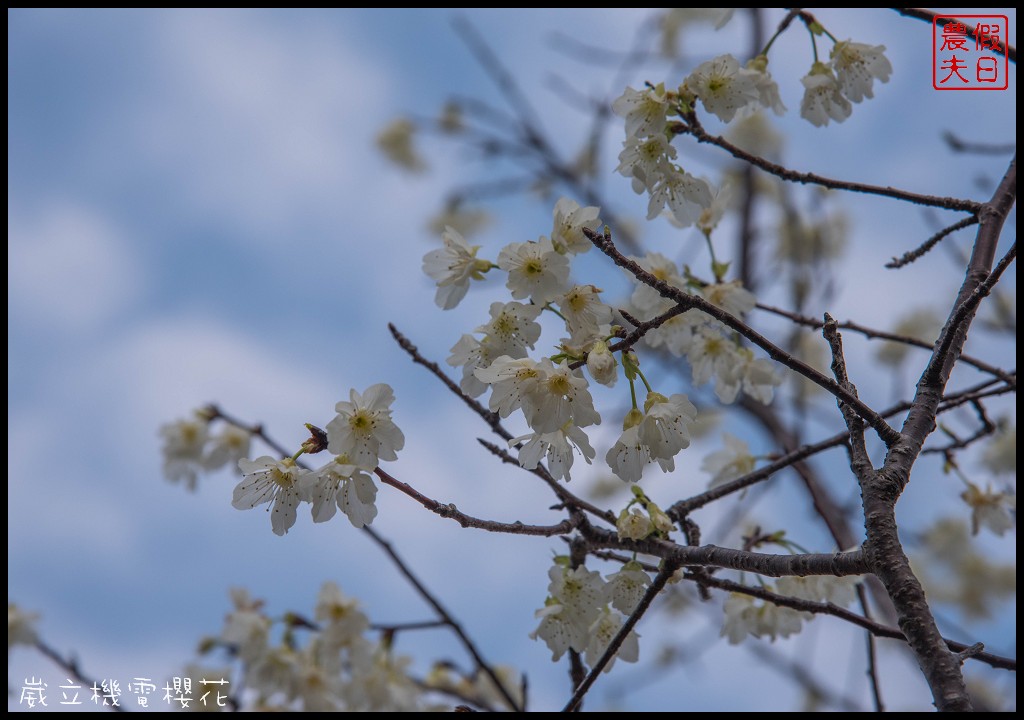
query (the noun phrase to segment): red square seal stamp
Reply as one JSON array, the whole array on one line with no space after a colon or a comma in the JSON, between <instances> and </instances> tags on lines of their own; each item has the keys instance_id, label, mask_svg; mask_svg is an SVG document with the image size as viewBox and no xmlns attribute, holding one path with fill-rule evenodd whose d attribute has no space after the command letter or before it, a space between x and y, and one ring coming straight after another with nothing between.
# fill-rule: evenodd
<instances>
[{"instance_id":1,"label":"red square seal stamp","mask_svg":"<svg viewBox=\"0 0 1024 720\"><path fill-rule=\"evenodd\" d=\"M1004 90L1008 88L1009 63L1007 47L1009 43L1008 17L1004 15L961 15L957 16L937 15L933 21L933 87L937 90Z\"/></svg>"}]
</instances>

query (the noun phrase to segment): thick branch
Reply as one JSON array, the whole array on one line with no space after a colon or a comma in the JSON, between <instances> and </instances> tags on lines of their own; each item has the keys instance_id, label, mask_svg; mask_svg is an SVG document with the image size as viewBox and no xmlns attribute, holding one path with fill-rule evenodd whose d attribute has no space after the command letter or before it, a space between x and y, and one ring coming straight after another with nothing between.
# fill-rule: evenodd
<instances>
[{"instance_id":1,"label":"thick branch","mask_svg":"<svg viewBox=\"0 0 1024 720\"><path fill-rule=\"evenodd\" d=\"M936 625L922 587L910 566L899 539L895 505L906 484L926 438L934 430L937 411L950 375L966 341L968 329L986 285L994 283L996 274L990 272L1002 226L1015 201L1016 164L1014 159L990 202L984 206L975 245L962 286L928 364L921 376L912 406L903 427L900 441L891 447L881 470L861 482L867 537L864 550L870 569L884 585L897 610L900 625L930 687L938 710L972 710L961 671L961 658L949 651Z\"/></svg>"},{"instance_id":2,"label":"thick branch","mask_svg":"<svg viewBox=\"0 0 1024 720\"><path fill-rule=\"evenodd\" d=\"M682 546L670 541L653 538L637 541L620 539L617 533L604 530L583 522L579 529L588 542L590 549L612 548L647 554L680 566L719 567L749 572L772 577L819 575L845 576L863 574L868 571L862 552L858 550L847 552L787 555L764 554L709 545L699 546Z\"/></svg>"}]
</instances>

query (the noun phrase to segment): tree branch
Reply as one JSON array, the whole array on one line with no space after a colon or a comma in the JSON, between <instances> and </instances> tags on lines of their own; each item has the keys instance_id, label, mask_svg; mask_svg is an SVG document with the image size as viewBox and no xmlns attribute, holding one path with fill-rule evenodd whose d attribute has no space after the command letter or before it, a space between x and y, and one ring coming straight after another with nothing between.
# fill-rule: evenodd
<instances>
[{"instance_id":1,"label":"tree branch","mask_svg":"<svg viewBox=\"0 0 1024 720\"><path fill-rule=\"evenodd\" d=\"M872 427L887 446L895 442L899 435L884 419L844 388L762 336L739 319L702 298L685 292L659 279L632 260L622 255L615 247L608 231L603 235L584 227L584 233L594 245L612 259L616 264L632 273L639 281L655 289L664 297L675 302L685 310L698 309L734 330L762 349L774 360L799 373L849 405Z\"/></svg>"}]
</instances>

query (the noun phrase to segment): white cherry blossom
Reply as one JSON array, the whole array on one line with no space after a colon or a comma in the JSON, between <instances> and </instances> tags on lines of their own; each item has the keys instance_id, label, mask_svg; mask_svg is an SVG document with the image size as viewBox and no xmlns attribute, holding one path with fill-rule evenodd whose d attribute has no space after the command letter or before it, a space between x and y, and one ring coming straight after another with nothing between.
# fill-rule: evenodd
<instances>
[{"instance_id":1,"label":"white cherry blossom","mask_svg":"<svg viewBox=\"0 0 1024 720\"><path fill-rule=\"evenodd\" d=\"M483 280L483 275L491 266L491 262L475 257L480 246L470 246L456 230L448 225L442 235L443 248L428 252L423 259L423 271L438 284L435 299L436 304L444 310L455 308L468 291L471 280Z\"/></svg>"},{"instance_id":2,"label":"white cherry blossom","mask_svg":"<svg viewBox=\"0 0 1024 720\"><path fill-rule=\"evenodd\" d=\"M346 455L339 455L316 471L309 471L301 477L301 488L305 496L312 504L312 518L315 523L325 522L331 519L338 508L346 515L353 526L360 528L371 523L378 513L375 504L377 489L372 479L363 469L352 463Z\"/></svg>"},{"instance_id":3,"label":"white cherry blossom","mask_svg":"<svg viewBox=\"0 0 1024 720\"><path fill-rule=\"evenodd\" d=\"M707 111L713 113L725 122L731 121L739 110L749 105L760 102L760 92L755 80L755 73L741 70L738 61L731 55L725 54L703 63L697 67L685 82L686 88L700 99Z\"/></svg>"},{"instance_id":4,"label":"white cherry blossom","mask_svg":"<svg viewBox=\"0 0 1024 720\"><path fill-rule=\"evenodd\" d=\"M589 251L592 246L591 241L583 234L582 229L587 228L596 231L600 230L602 224L599 218L600 209L592 206L580 207L578 203L568 198L562 197L557 202L553 211L553 228L550 239L556 251L560 253L580 254Z\"/></svg>"},{"instance_id":5,"label":"white cherry blossom","mask_svg":"<svg viewBox=\"0 0 1024 720\"><path fill-rule=\"evenodd\" d=\"M701 468L704 472L711 474L712 479L708 489L713 489L753 471L755 466L755 457L751 454L747 443L729 433L723 434L726 447L707 456L702 463Z\"/></svg>"},{"instance_id":6,"label":"white cherry blossom","mask_svg":"<svg viewBox=\"0 0 1024 720\"><path fill-rule=\"evenodd\" d=\"M290 457L280 460L267 456L263 456L254 460L242 459L237 462L243 477L234 490L232 504L237 509L243 510L250 509L265 503L271 503L270 509L273 532L278 535L286 534L289 528L295 523L298 503L302 500L299 479L303 471Z\"/></svg>"},{"instance_id":7,"label":"white cherry blossom","mask_svg":"<svg viewBox=\"0 0 1024 720\"><path fill-rule=\"evenodd\" d=\"M625 118L625 127L626 135L640 138L661 134L665 128L669 106L663 84L653 88L646 88L640 92L628 86L623 94L612 102L613 113Z\"/></svg>"},{"instance_id":8,"label":"white cherry blossom","mask_svg":"<svg viewBox=\"0 0 1024 720\"><path fill-rule=\"evenodd\" d=\"M860 103L866 97L873 98L873 83L876 78L884 83L888 82L893 69L891 64L884 54L885 46L881 45L875 46L849 41L839 41L833 47L831 53L831 64L835 71L840 90L847 99Z\"/></svg>"},{"instance_id":9,"label":"white cherry blossom","mask_svg":"<svg viewBox=\"0 0 1024 720\"><path fill-rule=\"evenodd\" d=\"M848 118L853 110L850 103L842 94L839 83L829 67L819 62L813 65L809 74L801 79L805 92L801 104L801 116L817 127L827 126L830 120L841 122Z\"/></svg>"},{"instance_id":10,"label":"white cherry blossom","mask_svg":"<svg viewBox=\"0 0 1024 720\"><path fill-rule=\"evenodd\" d=\"M347 455L353 464L369 470L375 468L380 460L393 461L397 459L396 452L404 447L404 434L392 421L390 407L395 398L391 387L383 382L370 386L362 395L351 389L349 401L341 401L336 404L338 415L327 424L328 448L335 455Z\"/></svg>"},{"instance_id":11,"label":"white cherry blossom","mask_svg":"<svg viewBox=\"0 0 1024 720\"><path fill-rule=\"evenodd\" d=\"M498 255L497 265L508 273L507 285L513 298L518 299L530 298L534 303L541 305L556 298L568 289L569 279L569 260L565 255L556 251L550 238L543 237L535 242L511 243L503 248Z\"/></svg>"}]
</instances>

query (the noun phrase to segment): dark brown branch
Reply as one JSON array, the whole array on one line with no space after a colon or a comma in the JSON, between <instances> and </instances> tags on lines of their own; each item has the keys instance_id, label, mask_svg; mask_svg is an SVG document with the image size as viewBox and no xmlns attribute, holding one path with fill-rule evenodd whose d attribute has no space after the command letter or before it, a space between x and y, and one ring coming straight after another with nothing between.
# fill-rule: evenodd
<instances>
[{"instance_id":1,"label":"dark brown branch","mask_svg":"<svg viewBox=\"0 0 1024 720\"><path fill-rule=\"evenodd\" d=\"M478 438L480 444L504 462L521 468L541 478L555 493L565 506L584 510L612 524L616 523L616 516L608 510L603 510L576 496L559 483L540 465L535 469L529 470L521 467L518 460L505 450L488 441Z\"/></svg>"},{"instance_id":2,"label":"dark brown branch","mask_svg":"<svg viewBox=\"0 0 1024 720\"><path fill-rule=\"evenodd\" d=\"M966 341L966 328L961 332L962 326L968 324L975 314L978 306L983 299L987 297L1002 275L1016 257L1016 242L999 262L990 274L971 291L970 295L963 300L955 310L947 323L947 327L938 341L938 346L933 357L945 358L950 354L957 337L961 334ZM930 372L936 372L934 362L925 373L926 378Z\"/></svg>"},{"instance_id":3,"label":"dark brown branch","mask_svg":"<svg viewBox=\"0 0 1024 720\"><path fill-rule=\"evenodd\" d=\"M891 187L836 180L815 174L794 171L745 151L721 137L709 134L702 127L694 112L690 112L686 118L687 122L670 124L669 129L679 134L689 134L699 142L711 144L721 148L737 159L742 160L784 180L804 184L812 184L834 189L887 197L919 205L973 213L978 213L983 207L982 203L970 200L919 194Z\"/></svg>"},{"instance_id":4,"label":"dark brown branch","mask_svg":"<svg viewBox=\"0 0 1024 720\"><path fill-rule=\"evenodd\" d=\"M486 662L477 648L458 622L454 619L440 602L424 585L397 553L389 542L383 539L370 526L365 526L361 529L389 556L400 572L434 610L442 621L452 629L472 657L478 669L487 675L506 703L516 712L522 712L522 708L494 671L491 665Z\"/></svg>"},{"instance_id":5,"label":"dark brown branch","mask_svg":"<svg viewBox=\"0 0 1024 720\"><path fill-rule=\"evenodd\" d=\"M841 401L836 401L850 432L849 446L851 470L862 483L873 476L874 472L865 442L863 421L853 410ZM837 382L856 396L858 392L848 376L841 338L836 321L827 313L824 316L823 336L829 345L832 356L832 370Z\"/></svg>"},{"instance_id":6,"label":"dark brown branch","mask_svg":"<svg viewBox=\"0 0 1024 720\"><path fill-rule=\"evenodd\" d=\"M845 321L837 325L838 329L853 331L872 339L880 339L909 345L930 350L934 350L934 342L929 342L912 337L878 330L850 321ZM805 316L762 303L757 303L757 308L789 319L799 324L816 329L821 329L824 324L822 320ZM982 371L991 374L1009 384L1015 386L1015 377L1010 373L971 356L961 355L961 361Z\"/></svg>"},{"instance_id":7,"label":"dark brown branch","mask_svg":"<svg viewBox=\"0 0 1024 720\"><path fill-rule=\"evenodd\" d=\"M897 269L905 266L920 258L928 252L944 238L957 231L980 222L977 216L969 216L937 232L915 249L907 252L899 258L895 258L884 266L889 269Z\"/></svg>"},{"instance_id":8,"label":"dark brown branch","mask_svg":"<svg viewBox=\"0 0 1024 720\"><path fill-rule=\"evenodd\" d=\"M867 570L862 552L858 550L847 552L788 555L765 554L706 545L697 547L679 545L671 541L651 538L640 541L620 539L617 533L597 528L586 522L580 522L579 530L588 543L588 551L611 548L647 554L680 566L718 567L745 571L772 577L819 575L843 576L864 574Z\"/></svg>"},{"instance_id":9,"label":"dark brown branch","mask_svg":"<svg viewBox=\"0 0 1024 720\"><path fill-rule=\"evenodd\" d=\"M922 8L891 8L903 16L921 20L931 24L936 23L943 26L955 21L947 17L938 20L939 14ZM1006 50L1006 54L1009 60L1016 63L1016 52L1015 47L1005 42ZM972 39L977 40L977 31L975 26L964 24L967 30L968 34Z\"/></svg>"},{"instance_id":10,"label":"dark brown branch","mask_svg":"<svg viewBox=\"0 0 1024 720\"><path fill-rule=\"evenodd\" d=\"M444 372L437 364L424 358L418 351L417 347L410 342L393 324L389 323L388 328L399 346L408 353L414 362L426 368L448 387L451 392L461 399L490 426L493 432L507 441L514 438L502 425L500 416L496 413L489 410L476 400L468 395L452 380Z\"/></svg>"},{"instance_id":11,"label":"dark brown branch","mask_svg":"<svg viewBox=\"0 0 1024 720\"><path fill-rule=\"evenodd\" d=\"M996 144L965 141L951 131L947 131L942 134L943 139L952 151L970 154L981 155L1006 155L1014 153L1016 149L1016 144Z\"/></svg>"},{"instance_id":12,"label":"dark brown branch","mask_svg":"<svg viewBox=\"0 0 1024 720\"><path fill-rule=\"evenodd\" d=\"M698 309L732 329L762 349L774 360L799 373L849 405L876 431L888 447L898 439L899 434L881 417L865 404L840 385L768 340L739 319L702 298L685 292L659 279L632 260L621 254L615 247L607 230L603 235L583 227L583 232L595 245L618 265L629 271L641 282L654 288L664 297L677 303L683 310Z\"/></svg>"},{"instance_id":13,"label":"dark brown branch","mask_svg":"<svg viewBox=\"0 0 1024 720\"><path fill-rule=\"evenodd\" d=\"M458 510L454 504L444 504L423 495L407 484L397 479L378 467L374 472L383 482L401 491L441 517L451 519L459 523L464 528L471 527L494 532L524 535L551 536L569 534L575 527L575 522L569 517L556 525L550 526L526 525L521 522L505 523L480 519L465 514Z\"/></svg>"},{"instance_id":14,"label":"dark brown branch","mask_svg":"<svg viewBox=\"0 0 1024 720\"><path fill-rule=\"evenodd\" d=\"M84 674L79 667L77 661L73 658L69 659L65 659L61 654L41 640L37 638L34 645L37 650L69 674L70 678L82 683L85 688L91 688L100 686L99 681L93 679ZM112 711L119 712L127 712L127 709L118 704L114 705L102 706Z\"/></svg>"},{"instance_id":15,"label":"dark brown branch","mask_svg":"<svg viewBox=\"0 0 1024 720\"><path fill-rule=\"evenodd\" d=\"M631 631L650 606L657 594L661 592L677 568L670 564L666 563L647 589L637 606L625 621L600 658L594 665L585 679L576 689L572 697L561 712L572 712L576 710L584 697L599 675L613 658Z\"/></svg>"},{"instance_id":16,"label":"dark brown branch","mask_svg":"<svg viewBox=\"0 0 1024 720\"><path fill-rule=\"evenodd\" d=\"M927 438L934 429L937 411L953 368L966 342L968 329L981 299L998 279L998 274L990 271L1003 225L1015 202L1016 180L1016 163L1014 158L991 200L982 208L979 229L961 288L928 364L921 376L913 402L900 434L900 441L890 448L882 468L869 478L860 478L867 536L863 549L870 569L884 585L897 610L900 626L931 690L936 709L968 711L973 708L964 682L959 658L950 651L939 632L924 592L902 548L896 518L895 505L910 478L911 471Z\"/></svg>"},{"instance_id":17,"label":"dark brown branch","mask_svg":"<svg viewBox=\"0 0 1024 720\"><path fill-rule=\"evenodd\" d=\"M682 579L728 592L736 592L774 603L779 606L816 614L830 615L850 623L867 631L873 636L899 640L905 642L906 638L899 629L890 627L831 603L807 600L778 594L758 586L751 586L708 575L695 575L687 571ZM1016 671L1017 663L1015 659L984 652L971 657L995 668ZM630 561L632 557L609 551L591 550L589 554L602 559L624 564ZM949 648L955 652L960 652L971 646L958 641L943 639ZM649 572L657 572L659 568L648 562L640 562L641 567Z\"/></svg>"}]
</instances>

